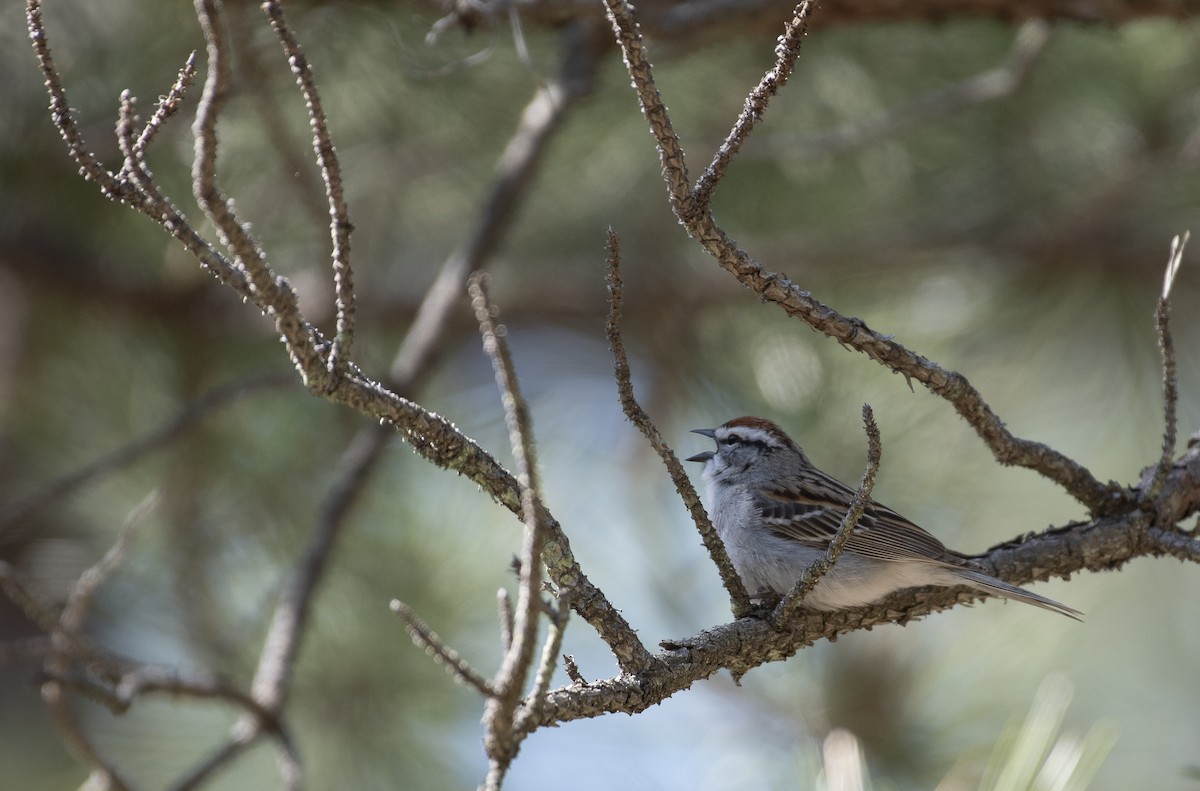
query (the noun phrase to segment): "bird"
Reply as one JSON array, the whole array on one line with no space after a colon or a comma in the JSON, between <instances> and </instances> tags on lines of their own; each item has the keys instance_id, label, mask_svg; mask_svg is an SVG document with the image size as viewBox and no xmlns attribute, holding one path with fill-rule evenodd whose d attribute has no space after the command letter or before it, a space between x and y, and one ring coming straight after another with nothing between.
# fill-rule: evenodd
<instances>
[{"instance_id":1,"label":"bird","mask_svg":"<svg viewBox=\"0 0 1200 791\"><path fill-rule=\"evenodd\" d=\"M734 567L752 597L788 593L812 562L825 554L855 496L855 490L814 466L802 448L773 421L744 415L714 428L693 431L716 441L716 450L697 453L686 460L702 463L711 518ZM838 561L802 601L805 607L826 612L873 604L896 590L925 586L968 587L986 594L1019 601L1082 621L1082 612L987 574L965 556L947 548L939 539L895 511L869 499L863 514L845 544Z\"/></svg>"}]
</instances>

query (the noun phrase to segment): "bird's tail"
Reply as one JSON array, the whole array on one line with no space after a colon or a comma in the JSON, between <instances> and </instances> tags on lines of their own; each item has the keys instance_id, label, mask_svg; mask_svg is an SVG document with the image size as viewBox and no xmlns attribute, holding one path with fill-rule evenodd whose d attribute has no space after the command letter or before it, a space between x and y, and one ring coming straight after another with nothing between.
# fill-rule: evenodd
<instances>
[{"instance_id":1,"label":"bird's tail","mask_svg":"<svg viewBox=\"0 0 1200 791\"><path fill-rule=\"evenodd\" d=\"M1083 620L1083 613L1058 602L1013 585L976 570L967 568L960 568L956 570L958 576L969 586L990 594L1032 605L1061 614L1079 621Z\"/></svg>"}]
</instances>

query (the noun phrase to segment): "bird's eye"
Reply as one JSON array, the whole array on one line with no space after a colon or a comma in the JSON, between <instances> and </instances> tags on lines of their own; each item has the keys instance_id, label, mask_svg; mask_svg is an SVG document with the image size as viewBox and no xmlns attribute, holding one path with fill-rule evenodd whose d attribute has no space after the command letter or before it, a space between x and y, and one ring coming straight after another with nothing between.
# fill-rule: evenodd
<instances>
[{"instance_id":1,"label":"bird's eye","mask_svg":"<svg viewBox=\"0 0 1200 791\"><path fill-rule=\"evenodd\" d=\"M727 435L724 439L724 444L731 446L735 446L741 444L743 441L741 437L735 434L730 434L732 435Z\"/></svg>"}]
</instances>

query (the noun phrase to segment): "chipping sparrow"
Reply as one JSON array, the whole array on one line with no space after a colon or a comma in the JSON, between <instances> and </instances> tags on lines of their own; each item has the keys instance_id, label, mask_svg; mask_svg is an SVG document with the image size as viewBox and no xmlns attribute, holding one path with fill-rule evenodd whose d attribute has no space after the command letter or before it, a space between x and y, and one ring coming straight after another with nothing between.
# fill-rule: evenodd
<instances>
[{"instance_id":1,"label":"chipping sparrow","mask_svg":"<svg viewBox=\"0 0 1200 791\"><path fill-rule=\"evenodd\" d=\"M694 431L716 440L717 450L698 453L687 460L703 463L712 520L734 566L751 595L788 592L811 563L825 553L854 497L854 490L813 466L802 449L773 422L756 417L739 417L716 428ZM885 506L871 500L834 566L805 598L804 605L819 610L833 610L870 604L899 589L927 586L965 586L996 596L1013 599L1080 619L1081 612L978 571L967 558L946 548L937 538Z\"/></svg>"}]
</instances>

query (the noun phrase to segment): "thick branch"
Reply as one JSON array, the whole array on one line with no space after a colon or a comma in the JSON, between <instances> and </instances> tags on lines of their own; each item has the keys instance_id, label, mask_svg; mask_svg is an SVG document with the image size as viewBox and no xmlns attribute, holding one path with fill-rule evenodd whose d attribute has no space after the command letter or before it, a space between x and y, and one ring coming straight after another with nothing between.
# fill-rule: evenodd
<instances>
[{"instance_id":1,"label":"thick branch","mask_svg":"<svg viewBox=\"0 0 1200 791\"><path fill-rule=\"evenodd\" d=\"M791 624L792 631L777 631L768 620L745 618L702 631L688 638L669 641L670 648L657 654L654 669L552 690L545 701L540 723L544 726L616 712L636 714L724 668L739 674L765 663L783 660L817 641L891 622L903 624L942 609L984 598L977 592L961 588L903 590L870 607L843 611L800 614ZM1139 510L1117 517L1103 517L1089 523L1075 524L1000 545L976 559L986 572L1017 585L1081 572L1118 569L1133 558L1169 555L1200 563L1200 542L1183 534L1154 527L1149 516ZM1163 489L1180 494L1171 518L1184 519L1200 510L1200 445L1175 463Z\"/></svg>"}]
</instances>

